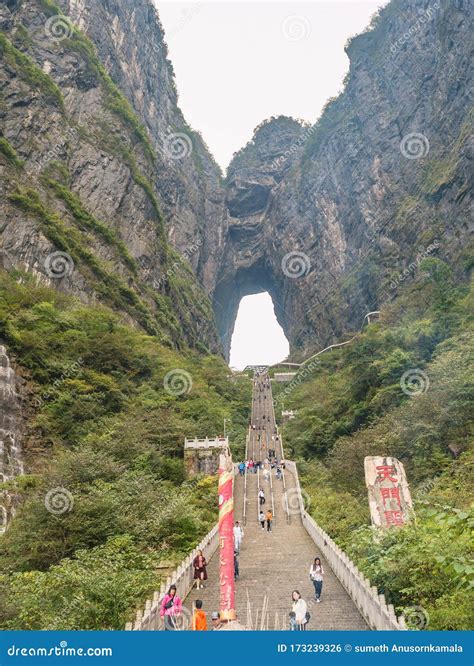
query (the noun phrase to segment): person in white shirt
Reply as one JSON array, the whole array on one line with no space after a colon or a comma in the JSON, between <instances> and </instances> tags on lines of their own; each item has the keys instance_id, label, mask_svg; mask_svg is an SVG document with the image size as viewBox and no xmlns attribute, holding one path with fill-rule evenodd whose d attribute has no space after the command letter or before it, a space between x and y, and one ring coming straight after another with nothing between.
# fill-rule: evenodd
<instances>
[{"instance_id":1,"label":"person in white shirt","mask_svg":"<svg viewBox=\"0 0 474 666\"><path fill-rule=\"evenodd\" d=\"M300 592L295 589L292 594L292 611L290 615L291 630L305 630L308 619L307 614L307 605L304 599L302 599Z\"/></svg>"},{"instance_id":2,"label":"person in white shirt","mask_svg":"<svg viewBox=\"0 0 474 666\"><path fill-rule=\"evenodd\" d=\"M261 525L261 529L264 530L265 528L265 514L260 510L259 514L258 519Z\"/></svg>"},{"instance_id":3,"label":"person in white shirt","mask_svg":"<svg viewBox=\"0 0 474 666\"><path fill-rule=\"evenodd\" d=\"M260 506L262 506L265 502L265 494L262 488L261 487L258 494Z\"/></svg>"},{"instance_id":4,"label":"person in white shirt","mask_svg":"<svg viewBox=\"0 0 474 666\"><path fill-rule=\"evenodd\" d=\"M315 591L315 601L320 604L323 582L324 571L319 557L316 557L313 563L310 568L310 577L313 583Z\"/></svg>"},{"instance_id":5,"label":"person in white shirt","mask_svg":"<svg viewBox=\"0 0 474 666\"><path fill-rule=\"evenodd\" d=\"M234 545L234 550L238 552L239 554L240 550L240 546L244 535L244 531L240 525L239 521L236 521L233 529Z\"/></svg>"}]
</instances>

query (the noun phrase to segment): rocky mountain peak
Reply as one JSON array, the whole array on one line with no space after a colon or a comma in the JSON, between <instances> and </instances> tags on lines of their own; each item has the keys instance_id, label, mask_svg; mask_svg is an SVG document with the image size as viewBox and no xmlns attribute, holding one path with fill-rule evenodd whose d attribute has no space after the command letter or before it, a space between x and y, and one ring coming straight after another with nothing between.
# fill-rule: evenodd
<instances>
[{"instance_id":1,"label":"rocky mountain peak","mask_svg":"<svg viewBox=\"0 0 474 666\"><path fill-rule=\"evenodd\" d=\"M381 11L369 29L348 43L350 69L343 93L327 105L319 120L311 126L282 115L260 123L251 141L232 158L225 182L202 138L188 126L179 107L163 30L152 0L139 0L132 5L124 0L61 0L59 6L43 0L11 1L0 6L2 72L0 183L2 199L1 260L5 268L32 271L39 279L90 302L100 300L123 312L123 316L174 344L228 353L240 297L268 289L295 357L337 340L359 327L365 314L397 295L389 286L415 253L442 235L437 254L453 262L459 280L464 277L461 258L468 229L469 208L467 178L473 157L468 148L470 120L468 116L469 2L394 0ZM60 277L48 274L48 257L58 250L70 256L74 269Z\"/></svg>"}]
</instances>

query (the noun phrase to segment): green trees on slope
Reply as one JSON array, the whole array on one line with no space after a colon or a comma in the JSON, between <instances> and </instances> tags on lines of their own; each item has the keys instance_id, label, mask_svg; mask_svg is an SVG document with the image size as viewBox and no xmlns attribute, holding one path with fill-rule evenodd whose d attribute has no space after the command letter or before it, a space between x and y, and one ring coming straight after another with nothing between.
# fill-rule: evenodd
<instances>
[{"instance_id":1,"label":"green trees on slope","mask_svg":"<svg viewBox=\"0 0 474 666\"><path fill-rule=\"evenodd\" d=\"M310 510L315 518L354 560L359 567L397 607L399 611L421 605L428 618L428 629L463 629L473 626L474 567L469 550L473 524L473 423L474 387L472 380L473 342L473 290L452 285L449 268L438 259L425 260L419 279L390 306L383 311L379 322L372 325L349 346L321 357L321 363L310 376L285 397L285 408L298 410L298 417L285 426L284 433L288 454L300 459L302 481L310 497ZM393 455L404 463L415 506L416 520L409 526L374 537L370 522L363 464L365 455ZM420 383L407 395L402 389L404 373L415 370Z\"/></svg>"},{"instance_id":2,"label":"green trees on slope","mask_svg":"<svg viewBox=\"0 0 474 666\"><path fill-rule=\"evenodd\" d=\"M235 383L227 379L228 369L223 360L189 351L179 353L161 345L156 339L121 323L117 315L103 307L86 306L58 292L38 286L30 276L18 275L16 280L0 272L0 338L14 357L26 383L22 410L25 416L23 445L29 474L5 485L20 499L16 518L0 542L0 627L19 629L119 629L160 581L156 567L161 560L177 562L198 543L217 518L216 479L207 477L186 482L182 456L184 437L221 434L226 417L232 440L237 448L244 442L250 401L250 383L245 379ZM165 375L174 370L189 372L188 390L180 393L165 390ZM63 514L47 510L47 492L60 488L69 506Z\"/></svg>"}]
</instances>

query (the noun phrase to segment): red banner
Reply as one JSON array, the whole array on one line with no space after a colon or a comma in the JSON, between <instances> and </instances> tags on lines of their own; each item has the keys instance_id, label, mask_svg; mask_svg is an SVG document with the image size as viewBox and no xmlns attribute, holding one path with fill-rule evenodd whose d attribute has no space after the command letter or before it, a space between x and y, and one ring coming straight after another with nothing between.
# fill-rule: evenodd
<instances>
[{"instance_id":1,"label":"red banner","mask_svg":"<svg viewBox=\"0 0 474 666\"><path fill-rule=\"evenodd\" d=\"M230 620L235 619L234 558L234 549L233 526L234 521L233 500L233 482L234 478L232 460L229 454L221 454L219 460L219 529L220 551L220 615L222 620Z\"/></svg>"}]
</instances>

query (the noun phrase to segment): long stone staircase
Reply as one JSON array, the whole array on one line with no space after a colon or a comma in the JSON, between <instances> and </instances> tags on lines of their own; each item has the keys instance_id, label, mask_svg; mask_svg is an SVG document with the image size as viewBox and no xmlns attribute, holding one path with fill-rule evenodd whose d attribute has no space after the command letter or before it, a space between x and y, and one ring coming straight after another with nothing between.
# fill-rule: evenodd
<instances>
[{"instance_id":1,"label":"long stone staircase","mask_svg":"<svg viewBox=\"0 0 474 666\"><path fill-rule=\"evenodd\" d=\"M287 468L284 472L284 480L277 480L274 468L269 481L265 481L262 472L247 474L246 492L244 496L245 478L237 474L234 481L234 505L235 519L244 524L244 536L239 559L240 576L236 583L236 608L240 621L249 628L268 630L288 629L292 590L299 590L308 604L311 617L308 629L340 630L363 630L369 628L303 525L299 508L295 502L297 493L295 477ZM267 388L254 390L252 421L266 430L250 430L247 450L258 460L263 460L269 448L274 448L278 459L282 458L281 436L272 443L271 436L276 437L271 388ZM195 599L202 599L204 610L211 612L219 609L219 560L217 552L209 563L207 586L203 589L193 590L186 600L186 604L190 609ZM314 589L309 577L310 566L316 556L321 558L325 572L321 603L314 603ZM264 511L269 507L273 508L274 518L271 533L261 529L258 519L258 487L264 488L266 499ZM244 518L244 499L247 504Z\"/></svg>"},{"instance_id":2,"label":"long stone staircase","mask_svg":"<svg viewBox=\"0 0 474 666\"><path fill-rule=\"evenodd\" d=\"M236 582L235 604L238 618L249 630L284 630L289 628L292 590L298 590L307 603L311 616L307 630L405 630L406 626L403 615L397 618L393 608L347 556L319 526L306 510L295 463L285 459L282 441L275 419L270 381L266 373L255 378L253 391L251 424L246 445L246 459L264 462L271 448L278 460L286 460L283 478L279 481L273 468L268 481L260 470L240 476L236 464L234 480L234 516L244 527L244 536L239 557L239 578ZM210 621L211 612L219 610L220 583L219 578L219 536L217 524L145 604L144 610L138 610L135 622L126 624L128 630L160 630L164 627L159 615L160 602L172 582L177 585L178 594L184 601L180 629L190 629L193 603L200 598ZM308 570L315 557L320 557L325 571L321 603L316 603ZM199 549L203 551L208 563L208 577L204 589L196 590L193 584L193 560ZM266 499L264 510L272 508L274 517L271 533L261 529L258 519L258 488L264 488Z\"/></svg>"},{"instance_id":3,"label":"long stone staircase","mask_svg":"<svg viewBox=\"0 0 474 666\"><path fill-rule=\"evenodd\" d=\"M251 629L289 629L289 612L291 608L291 592L298 589L309 605L311 618L308 629L341 630L363 630L368 628L366 623L303 526L300 516L295 513L290 515L290 524L287 520L283 488L283 482L273 480L275 509L275 516L271 533L262 530L257 519L257 475L252 474L248 480L247 495L249 510L239 561L240 576L236 584L236 608L240 621ZM219 609L219 558L217 552L212 558L208 568L207 587L199 590L194 589L184 603L190 608L196 599L202 599L204 609L210 613ZM325 573L321 604L309 603L314 597L314 589L309 577L309 567L316 556L321 557ZM235 479L235 513L238 520L243 520L243 478L238 475ZM294 476L286 471L286 482L288 491L294 490ZM264 490L268 490L268 484L262 483Z\"/></svg>"}]
</instances>

